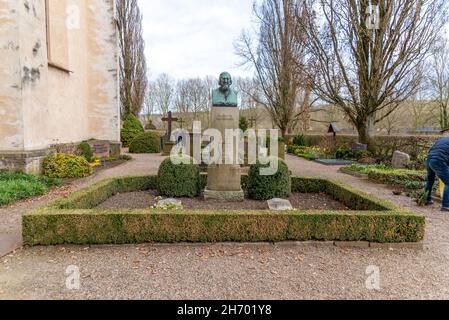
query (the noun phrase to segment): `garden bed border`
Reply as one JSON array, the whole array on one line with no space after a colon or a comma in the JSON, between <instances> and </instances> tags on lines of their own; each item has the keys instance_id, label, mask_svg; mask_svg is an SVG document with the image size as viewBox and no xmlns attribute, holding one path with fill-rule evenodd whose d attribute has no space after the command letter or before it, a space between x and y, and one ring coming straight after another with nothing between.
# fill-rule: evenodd
<instances>
[{"instance_id":1,"label":"garden bed border","mask_svg":"<svg viewBox=\"0 0 449 320\"><path fill-rule=\"evenodd\" d=\"M23 237L25 245L98 244L168 243L193 242L205 243L232 242L340 241L383 243L417 243L424 239L425 217L395 206L389 202L381 200L339 182L322 179L292 177L292 188L294 192L326 193L354 210L345 212L320 210L276 212L266 210L262 211L195 210L169 211L151 209L141 210L122 209L110 210L92 209L110 197L118 193L155 189L157 184L157 176L117 178L103 181L63 199L23 216ZM204 185L207 177L203 174L200 183ZM245 188L247 176L243 176L242 184Z\"/></svg>"}]
</instances>

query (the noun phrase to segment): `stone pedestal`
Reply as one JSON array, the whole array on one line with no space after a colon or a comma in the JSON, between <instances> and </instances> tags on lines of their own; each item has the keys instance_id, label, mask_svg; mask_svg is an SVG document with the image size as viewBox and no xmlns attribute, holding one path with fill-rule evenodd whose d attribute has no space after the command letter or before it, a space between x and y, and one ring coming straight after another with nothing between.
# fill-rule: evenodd
<instances>
[{"instance_id":1,"label":"stone pedestal","mask_svg":"<svg viewBox=\"0 0 449 320\"><path fill-rule=\"evenodd\" d=\"M172 150L175 145L175 142L167 141L168 142L164 142L163 147L163 156L170 156Z\"/></svg>"},{"instance_id":2,"label":"stone pedestal","mask_svg":"<svg viewBox=\"0 0 449 320\"><path fill-rule=\"evenodd\" d=\"M244 193L241 187L241 168L239 163L228 164L224 164L225 156L223 156L223 164L218 164L210 165L208 169L208 183L204 194L205 200L232 201L244 201ZM236 107L212 107L211 116L211 127L220 131L223 138L223 152L225 152L226 143L225 140L225 135L226 129L239 129L239 109Z\"/></svg>"}]
</instances>

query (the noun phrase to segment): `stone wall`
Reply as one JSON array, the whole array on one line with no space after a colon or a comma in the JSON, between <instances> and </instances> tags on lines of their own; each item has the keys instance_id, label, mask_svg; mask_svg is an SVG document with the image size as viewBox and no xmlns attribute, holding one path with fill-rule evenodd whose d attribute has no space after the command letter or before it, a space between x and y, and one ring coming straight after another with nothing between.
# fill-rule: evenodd
<instances>
[{"instance_id":1,"label":"stone wall","mask_svg":"<svg viewBox=\"0 0 449 320\"><path fill-rule=\"evenodd\" d=\"M118 52L114 0L49 0L50 8L50 21L56 21L57 32L49 32L52 38L47 39L47 29L45 0L0 0L0 110L0 155L10 155L16 153L20 156L36 150L48 150L53 145L69 144L91 139L97 139L120 142L120 117L118 95ZM53 44L66 46L50 50L58 50L57 54L49 55L47 48L47 40ZM0 162L0 169L11 166ZM72 19L69 23L65 23L67 19Z\"/></svg>"}]
</instances>

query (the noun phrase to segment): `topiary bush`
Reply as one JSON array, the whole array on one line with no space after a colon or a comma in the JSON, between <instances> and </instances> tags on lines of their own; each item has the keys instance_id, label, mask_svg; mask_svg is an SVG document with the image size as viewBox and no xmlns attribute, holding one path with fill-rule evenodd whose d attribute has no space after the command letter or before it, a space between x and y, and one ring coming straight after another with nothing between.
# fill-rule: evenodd
<instances>
[{"instance_id":1,"label":"topiary bush","mask_svg":"<svg viewBox=\"0 0 449 320\"><path fill-rule=\"evenodd\" d=\"M94 155L93 150L90 144L86 142L82 142L78 147L77 150L77 154L80 156L84 157L89 163L92 162L93 162Z\"/></svg>"},{"instance_id":2,"label":"topiary bush","mask_svg":"<svg viewBox=\"0 0 449 320\"><path fill-rule=\"evenodd\" d=\"M58 153L47 156L43 163L44 175L50 178L82 178L90 176L93 172L91 167L87 160L83 157L69 154Z\"/></svg>"},{"instance_id":3,"label":"topiary bush","mask_svg":"<svg viewBox=\"0 0 449 320\"><path fill-rule=\"evenodd\" d=\"M251 165L249 173L247 185L249 198L256 200L269 200L275 198L282 198L291 196L292 192L292 185L290 172L286 163L277 157L270 157L272 161L278 161L278 170L274 175L268 176L261 175L260 169L264 168L268 168L270 165L264 165L259 162L257 164Z\"/></svg>"},{"instance_id":4,"label":"topiary bush","mask_svg":"<svg viewBox=\"0 0 449 320\"><path fill-rule=\"evenodd\" d=\"M157 133L151 132L146 132L140 134L133 139L129 146L129 152L138 154L147 153L161 153L161 146L160 137Z\"/></svg>"},{"instance_id":5,"label":"topiary bush","mask_svg":"<svg viewBox=\"0 0 449 320\"><path fill-rule=\"evenodd\" d=\"M181 164L174 164L171 157L162 162L159 169L158 176L158 193L163 196L172 197L197 197L200 193L200 170L198 165L194 163L193 158L186 156L177 158Z\"/></svg>"},{"instance_id":6,"label":"topiary bush","mask_svg":"<svg viewBox=\"0 0 449 320\"><path fill-rule=\"evenodd\" d=\"M125 118L121 132L121 140L123 144L124 147L129 147L130 144L135 137L140 134L144 132L144 129L141 123L135 115L131 114L130 114Z\"/></svg>"}]
</instances>

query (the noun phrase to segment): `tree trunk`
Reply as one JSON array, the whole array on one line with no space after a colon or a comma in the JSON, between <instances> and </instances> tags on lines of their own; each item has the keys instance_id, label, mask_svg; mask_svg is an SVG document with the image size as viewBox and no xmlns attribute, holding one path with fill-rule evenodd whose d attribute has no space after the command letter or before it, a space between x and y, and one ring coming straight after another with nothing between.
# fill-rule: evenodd
<instances>
[{"instance_id":1,"label":"tree trunk","mask_svg":"<svg viewBox=\"0 0 449 320\"><path fill-rule=\"evenodd\" d=\"M357 129L359 137L359 142L368 146L368 150L370 151L374 151L373 129L372 125L373 124L368 122L370 121L364 121L364 122L357 125Z\"/></svg>"}]
</instances>

